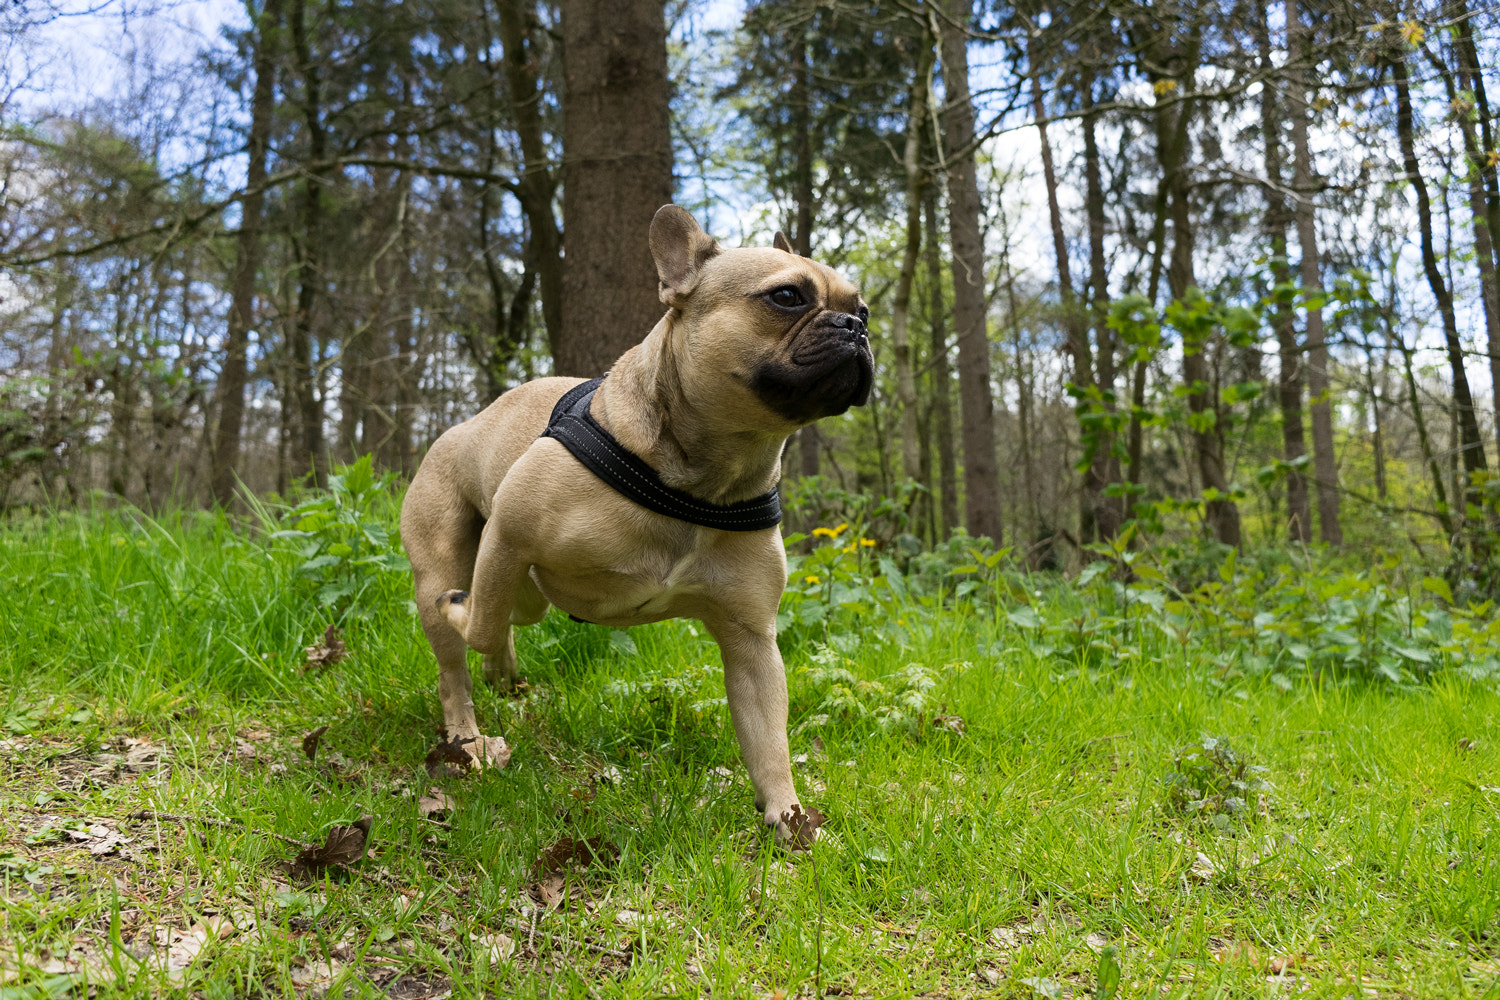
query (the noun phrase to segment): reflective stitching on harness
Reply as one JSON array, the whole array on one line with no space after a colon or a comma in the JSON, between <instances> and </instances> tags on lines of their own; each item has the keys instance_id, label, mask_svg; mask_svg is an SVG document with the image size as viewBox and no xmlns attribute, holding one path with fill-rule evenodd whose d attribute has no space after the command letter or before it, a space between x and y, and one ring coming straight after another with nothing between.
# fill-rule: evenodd
<instances>
[{"instance_id":1,"label":"reflective stitching on harness","mask_svg":"<svg viewBox=\"0 0 1500 1000\"><path fill-rule=\"evenodd\" d=\"M774 490L753 499L727 505L710 504L661 482L656 472L643 459L629 452L588 413L592 396L604 379L598 378L569 389L557 402L542 437L554 437L606 484L638 504L662 515L721 530L760 530L775 526L781 519L779 496Z\"/></svg>"}]
</instances>

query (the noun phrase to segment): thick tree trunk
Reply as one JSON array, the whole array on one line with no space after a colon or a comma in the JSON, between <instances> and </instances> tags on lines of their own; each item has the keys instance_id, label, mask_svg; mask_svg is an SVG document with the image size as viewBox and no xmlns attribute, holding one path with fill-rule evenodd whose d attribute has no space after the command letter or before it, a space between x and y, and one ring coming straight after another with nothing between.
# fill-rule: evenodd
<instances>
[{"instance_id":1,"label":"thick tree trunk","mask_svg":"<svg viewBox=\"0 0 1500 1000\"><path fill-rule=\"evenodd\" d=\"M1094 78L1091 70L1085 72L1082 83L1084 114L1082 121L1085 159L1085 206L1089 229L1091 306L1092 321L1095 330L1096 384L1100 390L1105 411L1113 418L1117 410L1115 394L1117 376L1113 332L1107 325L1109 307L1108 264L1105 252L1105 200L1097 139L1098 114L1094 109L1093 94ZM1121 479L1120 459L1115 453L1115 436L1112 428L1098 430L1092 475L1102 488ZM1117 535L1125 517L1124 497L1105 497L1101 492L1095 498L1094 520L1099 539L1110 540Z\"/></svg>"},{"instance_id":2,"label":"thick tree trunk","mask_svg":"<svg viewBox=\"0 0 1500 1000\"><path fill-rule=\"evenodd\" d=\"M649 226L656 209L672 201L673 185L664 10L662 0L619 0L607 4L589 0L565 0L560 4L564 43L564 230L567 245L563 268L561 329L554 357L556 374L591 377L603 374L620 355L644 338L666 310L658 298L658 279L648 247Z\"/></svg>"},{"instance_id":3,"label":"thick tree trunk","mask_svg":"<svg viewBox=\"0 0 1500 1000\"><path fill-rule=\"evenodd\" d=\"M940 522L936 534L939 540L945 539L959 523L956 460L951 398L952 377L947 345L943 266L941 256L938 193L935 184L929 183L924 193L927 281L929 288L928 308L932 420L938 467L936 489Z\"/></svg>"},{"instance_id":4,"label":"thick tree trunk","mask_svg":"<svg viewBox=\"0 0 1500 1000\"><path fill-rule=\"evenodd\" d=\"M1262 225L1271 251L1270 267L1275 284L1281 288L1291 284L1291 272L1287 257L1289 215L1283 190L1283 172L1281 156L1281 110L1274 76L1266 8L1259 8L1253 19L1262 72L1266 74L1260 105L1267 183L1265 188L1266 212ZM1302 409L1302 366L1291 305L1274 296L1272 320L1277 339L1279 356L1278 400L1282 419L1283 455L1287 463L1295 463L1306 454ZM1307 482L1299 467L1293 464L1286 476L1288 538L1306 544L1311 540L1311 517Z\"/></svg>"},{"instance_id":5,"label":"thick tree trunk","mask_svg":"<svg viewBox=\"0 0 1500 1000\"><path fill-rule=\"evenodd\" d=\"M1300 250L1300 274L1303 294L1310 300L1306 305L1308 386L1312 423L1314 464L1320 539L1328 545L1341 546L1343 539L1339 515L1340 499L1338 489L1327 351L1322 311L1323 288L1315 222L1315 184L1308 139L1307 70L1302 62L1310 56L1297 0L1287 0L1284 6L1290 69L1289 104L1295 160L1293 184L1296 195L1294 214Z\"/></svg>"},{"instance_id":6,"label":"thick tree trunk","mask_svg":"<svg viewBox=\"0 0 1500 1000\"><path fill-rule=\"evenodd\" d=\"M236 263L231 285L231 300L226 337L226 354L218 381L220 412L212 459L211 489L215 502L226 507L232 503L239 460L248 369L247 360L249 332L254 324L254 301L262 247L261 234L268 155L274 105L274 79L282 0L267 0L255 26L254 85L252 96L245 198L241 202L241 221L236 243Z\"/></svg>"},{"instance_id":7,"label":"thick tree trunk","mask_svg":"<svg viewBox=\"0 0 1500 1000\"><path fill-rule=\"evenodd\" d=\"M534 34L540 25L534 0L498 0L500 38L504 53L503 61L522 155L522 174L516 185L516 194L527 220L529 233L528 264L535 273L549 348L556 358L562 325L563 277L562 236L555 213L556 178L549 167L541 109L544 93L540 84ZM645 255L644 246L630 249Z\"/></svg>"},{"instance_id":8,"label":"thick tree trunk","mask_svg":"<svg viewBox=\"0 0 1500 1000\"><path fill-rule=\"evenodd\" d=\"M926 97L931 66L930 45L919 63L909 95L909 112L903 157L906 186L906 240L892 308L892 344L895 363L898 400L901 408L901 437L903 473L907 479L918 480L922 472L919 442L917 398L912 347L909 332L910 305L922 238L922 190L926 177L920 163L920 138L926 115Z\"/></svg>"},{"instance_id":9,"label":"thick tree trunk","mask_svg":"<svg viewBox=\"0 0 1500 1000\"><path fill-rule=\"evenodd\" d=\"M943 115L947 154L950 230L953 250L954 314L959 356L959 384L965 476L965 518L968 532L975 537L991 537L997 545L1002 541L1001 510L987 328L984 259L980 221L981 205L974 154L974 117L969 88L965 28L972 15L972 0L947 0L947 13L940 30L946 108Z\"/></svg>"},{"instance_id":10,"label":"thick tree trunk","mask_svg":"<svg viewBox=\"0 0 1500 1000\"><path fill-rule=\"evenodd\" d=\"M312 322L323 278L320 251L321 238L323 169L315 167L306 178L301 216L301 231L297 254L298 290L296 311L291 324L289 350L292 366L292 389L300 425L302 444L300 459L293 457L304 473L311 470L317 487L327 485L327 457L323 429L323 407L318 397L312 355ZM293 32L304 89L303 112L309 138L308 157L313 164L321 164L326 157L326 134L321 105L321 82L318 65L312 57L307 36L305 0L295 0Z\"/></svg>"},{"instance_id":11,"label":"thick tree trunk","mask_svg":"<svg viewBox=\"0 0 1500 1000\"><path fill-rule=\"evenodd\" d=\"M1465 501L1477 502L1477 496L1470 496L1473 487L1472 474L1486 468L1486 460L1464 364L1463 348L1458 333L1452 297L1438 266L1434 243L1430 197L1416 156L1408 73L1404 58L1393 57L1391 64L1397 99L1397 131L1405 171L1416 195L1423 269L1441 316L1452 378L1452 387L1462 458L1468 481L1463 492Z\"/></svg>"}]
</instances>

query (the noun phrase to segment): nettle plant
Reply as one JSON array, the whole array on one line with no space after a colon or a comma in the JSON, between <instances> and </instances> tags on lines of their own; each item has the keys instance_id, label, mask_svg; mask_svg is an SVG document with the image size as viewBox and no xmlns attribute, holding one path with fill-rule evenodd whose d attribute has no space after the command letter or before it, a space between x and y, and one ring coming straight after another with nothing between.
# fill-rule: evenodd
<instances>
[{"instance_id":1,"label":"nettle plant","mask_svg":"<svg viewBox=\"0 0 1500 1000\"><path fill-rule=\"evenodd\" d=\"M1205 736L1197 743L1178 750L1174 755L1172 770L1164 778L1168 809L1175 814L1197 819L1220 832L1229 832L1237 825L1252 821L1259 813L1257 801L1271 791L1271 785L1260 776L1268 771L1266 767L1252 764L1246 756L1235 751L1224 737Z\"/></svg>"},{"instance_id":2,"label":"nettle plant","mask_svg":"<svg viewBox=\"0 0 1500 1000\"><path fill-rule=\"evenodd\" d=\"M317 491L285 514L282 521L291 526L274 532L271 538L294 542L302 561L295 570L307 583L315 601L338 615L349 613L366 616L379 600L405 591L410 565L377 507L390 499L389 488L396 478L392 473L376 476L370 455L365 455L352 464L338 467L328 478L328 488Z\"/></svg>"},{"instance_id":3,"label":"nettle plant","mask_svg":"<svg viewBox=\"0 0 1500 1000\"><path fill-rule=\"evenodd\" d=\"M799 726L799 730L827 725L832 719L847 723L871 720L883 731L916 734L926 729L928 722L939 714L934 692L943 680L963 672L970 664L948 664L940 670L915 662L877 680L860 679L849 667L854 664L832 644L816 643L810 656L812 665L806 669L806 676L821 699L810 717Z\"/></svg>"}]
</instances>

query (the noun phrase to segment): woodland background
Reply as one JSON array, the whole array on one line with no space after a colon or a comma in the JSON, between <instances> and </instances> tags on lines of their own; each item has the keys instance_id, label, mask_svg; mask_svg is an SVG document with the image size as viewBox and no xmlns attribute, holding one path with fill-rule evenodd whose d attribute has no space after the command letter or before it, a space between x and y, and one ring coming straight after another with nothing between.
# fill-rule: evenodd
<instances>
[{"instance_id":1,"label":"woodland background","mask_svg":"<svg viewBox=\"0 0 1500 1000\"><path fill-rule=\"evenodd\" d=\"M655 208L675 199L728 244L768 243L774 231L860 282L871 305L878 375L870 405L802 432L787 450L787 490L808 526L864 496L885 498L893 534L931 545L958 528L1012 546L1034 566L1078 565L1087 545L1142 532L1241 547L1308 543L1415 552L1474 588L1491 586L1500 376L1498 124L1485 90L1495 84L1497 10L1463 1L1047 3L767 0L739 6L655 0L274 0L225 10L221 35L195 41L161 30L178 8L118 0L102 8L12 3L0 13L0 497L8 508L112 496L146 509L235 502L236 490L288 496L367 452L381 469L410 475L433 439L512 385L543 374L597 375L660 316L644 233ZM57 85L58 39L80 20L119 25L118 48L89 92Z\"/></svg>"}]
</instances>

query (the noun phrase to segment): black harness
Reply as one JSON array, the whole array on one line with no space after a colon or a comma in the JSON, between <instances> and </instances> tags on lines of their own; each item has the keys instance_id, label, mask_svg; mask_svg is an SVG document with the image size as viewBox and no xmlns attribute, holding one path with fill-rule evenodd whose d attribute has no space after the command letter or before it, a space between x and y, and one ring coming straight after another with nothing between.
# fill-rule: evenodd
<instances>
[{"instance_id":1,"label":"black harness","mask_svg":"<svg viewBox=\"0 0 1500 1000\"><path fill-rule=\"evenodd\" d=\"M564 394L555 406L543 436L557 439L574 457L610 487L637 504L662 515L703 526L728 531L752 531L775 527L782 520L778 492L774 489L756 498L725 505L708 503L663 483L656 471L641 458L628 450L592 417L589 409L595 392L605 379L601 377L579 384Z\"/></svg>"}]
</instances>

